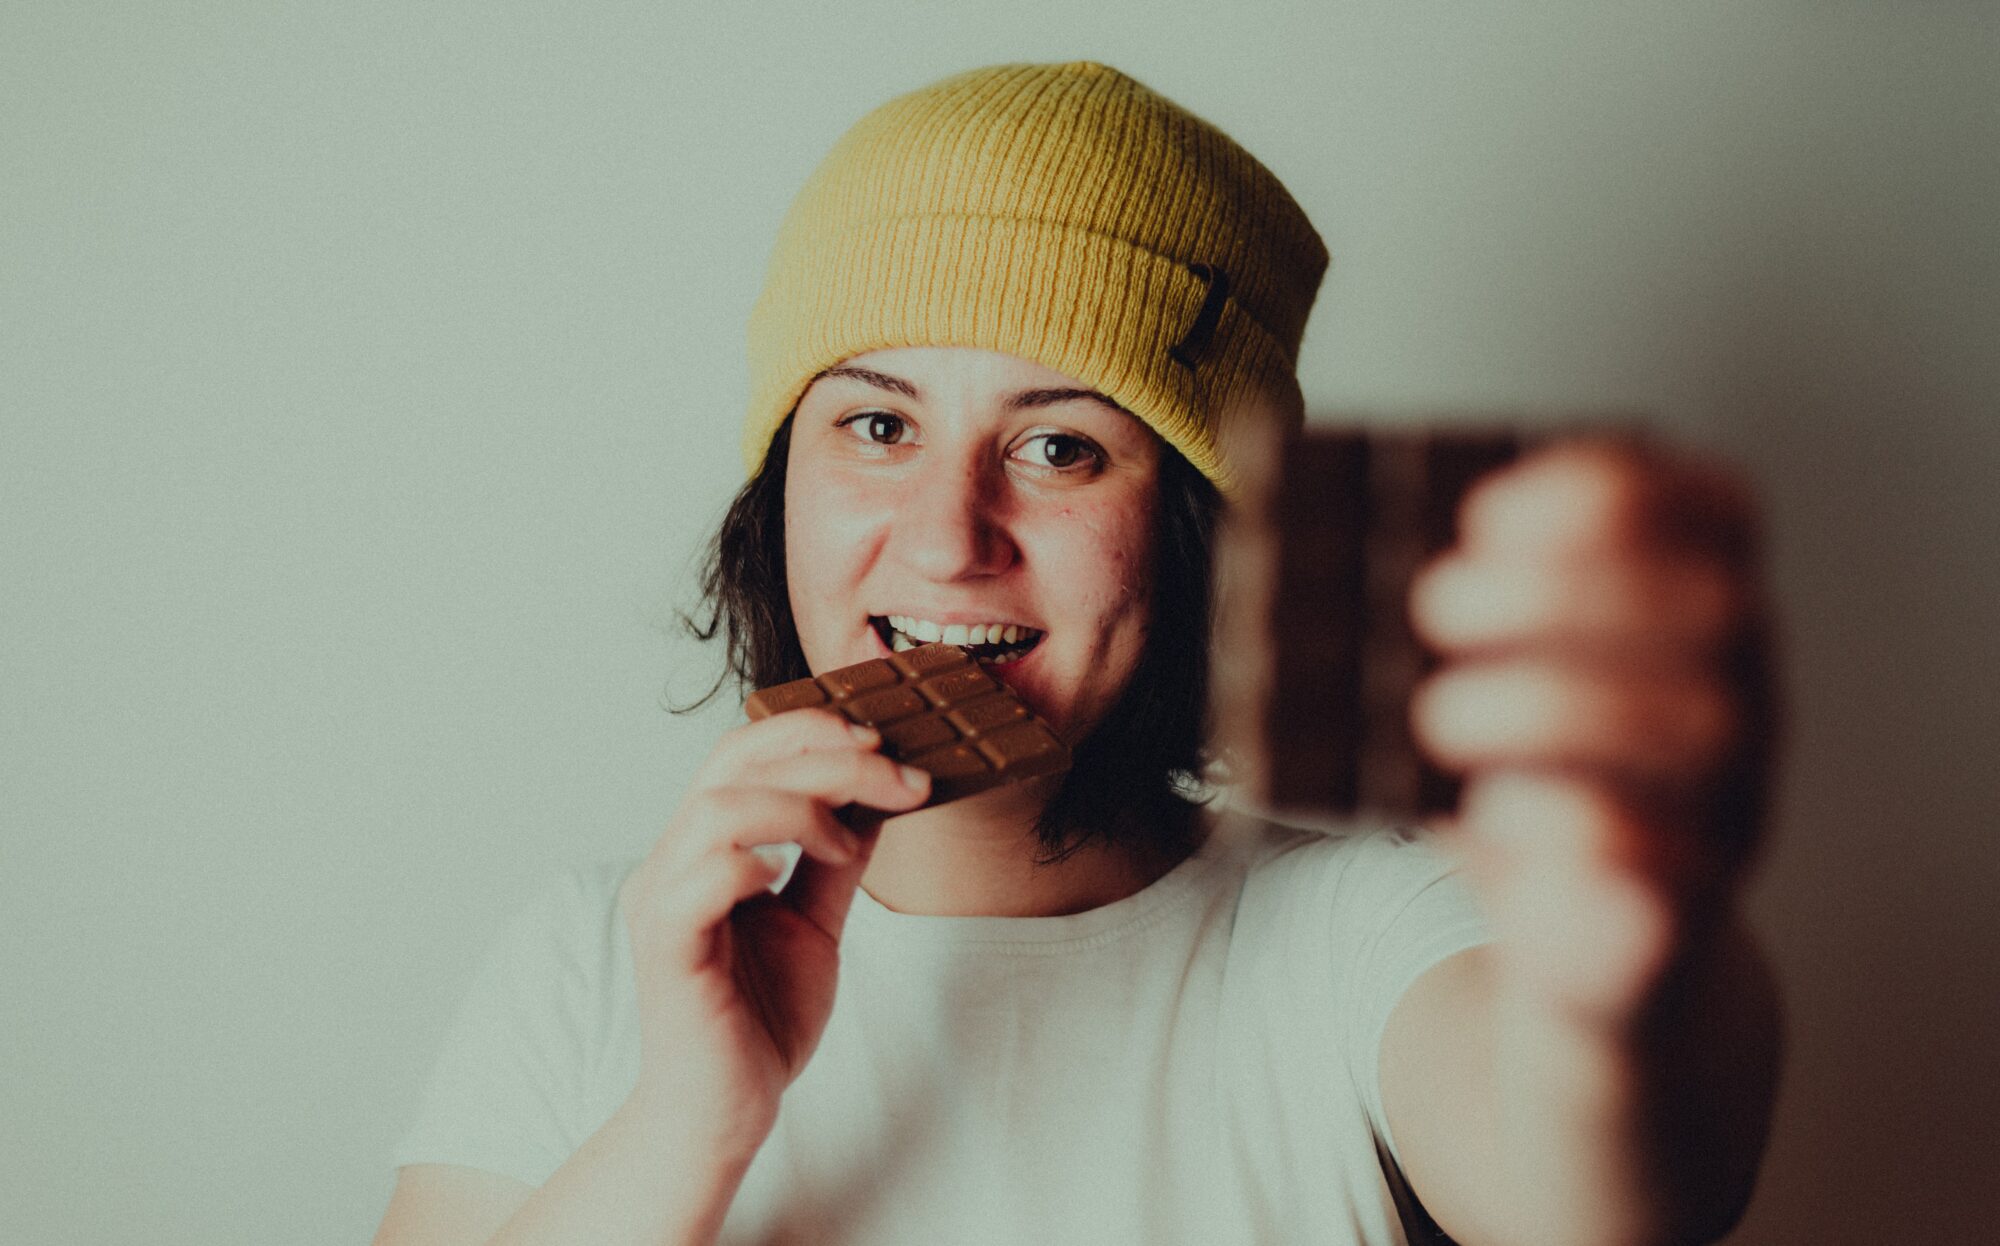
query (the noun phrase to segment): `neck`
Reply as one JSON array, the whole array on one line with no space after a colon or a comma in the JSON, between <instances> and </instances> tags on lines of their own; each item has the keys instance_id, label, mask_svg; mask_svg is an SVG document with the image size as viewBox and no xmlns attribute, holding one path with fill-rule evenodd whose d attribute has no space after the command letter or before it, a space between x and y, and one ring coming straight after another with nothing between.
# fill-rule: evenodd
<instances>
[{"instance_id":1,"label":"neck","mask_svg":"<svg viewBox=\"0 0 2000 1246\"><path fill-rule=\"evenodd\" d=\"M1035 858L1044 852L1031 827L1060 780L1053 778L1003 788L949 804L885 821L860 884L872 898L893 911L914 915L1036 917L1084 912L1133 895L1161 877L1184 857L1142 853L1093 840L1056 864L1038 865ZM1175 828L1161 826L1162 836Z\"/></svg>"}]
</instances>

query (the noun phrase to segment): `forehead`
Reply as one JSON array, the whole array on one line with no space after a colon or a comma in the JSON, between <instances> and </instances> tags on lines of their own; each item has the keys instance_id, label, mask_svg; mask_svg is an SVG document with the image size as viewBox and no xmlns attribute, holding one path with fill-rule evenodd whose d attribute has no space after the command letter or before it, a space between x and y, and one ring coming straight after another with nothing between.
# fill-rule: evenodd
<instances>
[{"instance_id":1,"label":"forehead","mask_svg":"<svg viewBox=\"0 0 2000 1246\"><path fill-rule=\"evenodd\" d=\"M865 352L843 360L836 368L877 373L910 381L921 391L955 391L965 393L1013 391L1024 388L1061 388L1091 391L1090 386L1053 368L1017 356L970 347L902 347Z\"/></svg>"}]
</instances>

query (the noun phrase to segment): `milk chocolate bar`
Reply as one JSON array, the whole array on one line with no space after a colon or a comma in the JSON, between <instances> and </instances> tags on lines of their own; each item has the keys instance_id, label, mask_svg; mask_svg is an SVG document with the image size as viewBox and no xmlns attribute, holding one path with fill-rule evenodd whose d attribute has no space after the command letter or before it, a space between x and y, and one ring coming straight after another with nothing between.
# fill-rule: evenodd
<instances>
[{"instance_id":1,"label":"milk chocolate bar","mask_svg":"<svg viewBox=\"0 0 2000 1246\"><path fill-rule=\"evenodd\" d=\"M747 698L745 710L753 721L786 711L815 707L833 709L851 721L876 728L882 735L882 753L931 773L933 784L926 808L1019 780L1059 773L1069 768L1072 756L1062 740L1011 691L956 645L932 644L758 691Z\"/></svg>"},{"instance_id":2,"label":"milk chocolate bar","mask_svg":"<svg viewBox=\"0 0 2000 1246\"><path fill-rule=\"evenodd\" d=\"M1254 802L1279 811L1340 814L1366 809L1389 816L1419 817L1452 809L1459 784L1429 763L1412 740L1407 711L1416 685L1436 664L1409 628L1407 605L1410 584L1421 565L1453 542L1458 503L1478 478L1518 456L1521 439L1508 432L1415 433L1309 427L1292 434L1248 434L1231 444L1245 483L1223 527L1218 556L1218 617L1212 669L1212 726L1236 779Z\"/></svg>"}]
</instances>

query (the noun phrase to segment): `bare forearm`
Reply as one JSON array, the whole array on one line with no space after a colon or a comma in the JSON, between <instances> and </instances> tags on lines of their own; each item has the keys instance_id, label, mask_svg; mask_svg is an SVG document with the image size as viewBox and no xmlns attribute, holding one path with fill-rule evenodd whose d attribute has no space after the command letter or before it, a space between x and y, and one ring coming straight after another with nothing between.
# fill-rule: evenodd
<instances>
[{"instance_id":1,"label":"bare forearm","mask_svg":"<svg viewBox=\"0 0 2000 1246\"><path fill-rule=\"evenodd\" d=\"M1524 1194L1513 1221L1523 1241L1647 1245L1710 1242L1734 1225L1748 1199L1765 1141L1776 1080L1780 1035L1775 988L1753 941L1734 924L1663 983L1646 1015L1619 1029L1556 1015L1528 992L1498 981L1495 1005L1496 1114L1504 1161L1513 1171L1508 1186Z\"/></svg>"},{"instance_id":2,"label":"bare forearm","mask_svg":"<svg viewBox=\"0 0 2000 1246\"><path fill-rule=\"evenodd\" d=\"M659 1124L659 1118L628 1102L537 1190L492 1240L489 1246L687 1246L714 1241L748 1165L748 1158L726 1159L717 1147Z\"/></svg>"}]
</instances>

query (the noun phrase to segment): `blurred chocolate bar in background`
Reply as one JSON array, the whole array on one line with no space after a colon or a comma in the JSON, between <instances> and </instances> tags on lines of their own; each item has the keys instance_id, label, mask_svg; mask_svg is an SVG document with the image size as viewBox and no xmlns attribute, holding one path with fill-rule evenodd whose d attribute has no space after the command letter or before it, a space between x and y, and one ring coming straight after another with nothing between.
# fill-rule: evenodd
<instances>
[{"instance_id":1,"label":"blurred chocolate bar in background","mask_svg":"<svg viewBox=\"0 0 2000 1246\"><path fill-rule=\"evenodd\" d=\"M1410 819L1451 810L1459 784L1426 762L1411 737L1407 711L1414 688L1436 662L1410 631L1407 609L1409 587L1421 564L1454 542L1457 506L1475 481L1518 456L1524 438L1508 430L1394 431L1312 425L1292 434L1246 432L1230 442L1231 458L1242 467L1241 488L1224 524L1218 550L1218 616L1211 670L1213 734L1235 780L1252 802L1270 811L1342 815L1360 810Z\"/></svg>"}]
</instances>

